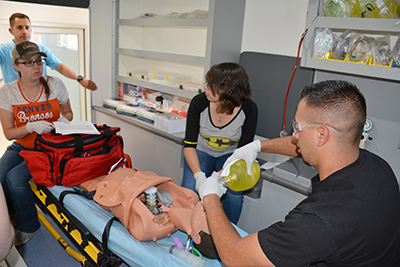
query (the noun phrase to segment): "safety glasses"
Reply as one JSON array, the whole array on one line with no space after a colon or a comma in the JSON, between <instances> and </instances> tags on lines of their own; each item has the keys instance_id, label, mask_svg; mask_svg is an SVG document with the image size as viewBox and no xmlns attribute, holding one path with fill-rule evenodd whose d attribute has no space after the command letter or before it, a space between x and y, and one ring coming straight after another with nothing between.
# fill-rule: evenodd
<instances>
[{"instance_id":1,"label":"safety glasses","mask_svg":"<svg viewBox=\"0 0 400 267\"><path fill-rule=\"evenodd\" d=\"M334 128L330 126L324 124L310 123L306 123L296 122L293 118L292 123L293 130L296 134L297 133L308 127L311 127L324 126L328 128L338 135L341 135L341 132Z\"/></svg>"}]
</instances>

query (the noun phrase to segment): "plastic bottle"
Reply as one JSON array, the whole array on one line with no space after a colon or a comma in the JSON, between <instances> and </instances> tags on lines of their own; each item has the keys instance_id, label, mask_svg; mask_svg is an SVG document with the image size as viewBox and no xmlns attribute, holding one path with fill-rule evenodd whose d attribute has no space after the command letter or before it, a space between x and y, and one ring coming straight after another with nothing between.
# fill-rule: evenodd
<instances>
[{"instance_id":1,"label":"plastic bottle","mask_svg":"<svg viewBox=\"0 0 400 267\"><path fill-rule=\"evenodd\" d=\"M247 169L247 165L245 159L240 159L233 162L226 167L223 171L221 175L222 176L221 181L222 185L226 186L235 191L244 191L249 189L253 187L257 182L260 176L260 167L257 161L254 161L252 168L252 174L248 176Z\"/></svg>"},{"instance_id":2,"label":"plastic bottle","mask_svg":"<svg viewBox=\"0 0 400 267\"><path fill-rule=\"evenodd\" d=\"M207 263L205 259L194 255L189 252L185 251L185 250L180 248L175 245L171 245L168 252L177 257L189 264L193 267L206 267Z\"/></svg>"}]
</instances>

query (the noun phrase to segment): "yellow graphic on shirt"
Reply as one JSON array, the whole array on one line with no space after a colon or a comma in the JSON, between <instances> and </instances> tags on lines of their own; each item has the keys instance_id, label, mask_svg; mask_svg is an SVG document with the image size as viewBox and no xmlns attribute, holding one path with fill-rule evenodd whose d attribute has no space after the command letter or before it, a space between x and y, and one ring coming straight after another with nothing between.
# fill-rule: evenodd
<instances>
[{"instance_id":1,"label":"yellow graphic on shirt","mask_svg":"<svg viewBox=\"0 0 400 267\"><path fill-rule=\"evenodd\" d=\"M225 149L229 147L238 143L239 139L233 139L217 137L209 136L202 136L210 147L217 149Z\"/></svg>"}]
</instances>

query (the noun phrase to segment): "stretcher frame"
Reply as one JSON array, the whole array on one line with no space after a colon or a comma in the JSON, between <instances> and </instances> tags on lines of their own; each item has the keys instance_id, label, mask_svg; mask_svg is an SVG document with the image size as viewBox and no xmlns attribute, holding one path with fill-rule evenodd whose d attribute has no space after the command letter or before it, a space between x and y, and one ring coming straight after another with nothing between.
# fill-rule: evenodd
<instances>
[{"instance_id":1,"label":"stretcher frame","mask_svg":"<svg viewBox=\"0 0 400 267\"><path fill-rule=\"evenodd\" d=\"M124 261L114 254L107 255L103 250L103 246L86 228L83 224L71 214L68 210L64 208L62 204L46 187L37 185L30 180L30 185L35 197L35 202L42 212L50 216L51 218L75 246L81 254L68 251L66 246L59 241L69 254L82 264L82 266L93 267L97 266L100 267L112 267L121 265Z\"/></svg>"},{"instance_id":2,"label":"stretcher frame","mask_svg":"<svg viewBox=\"0 0 400 267\"><path fill-rule=\"evenodd\" d=\"M68 254L72 256L84 266L99 266L104 267L115 266L119 266L122 262L129 266L185 266L190 267L191 265L178 257L169 253L169 247L175 243L175 238L178 238L182 243L188 241L188 235L180 230L177 231L170 236L153 242L143 242L134 238L120 222L113 223L111 228L105 230L113 219L112 213L105 210L98 205L95 201L85 197L80 194L69 194L65 199L63 196L65 191L70 191L74 193L75 187L71 188L61 186L57 186L50 188L30 183L35 196L35 201L40 209L45 213L49 214L51 218L79 250L85 259L84 261L80 260L69 253ZM208 267L221 267L225 266L222 262L216 259L206 259ZM233 224L240 236L244 237L248 234ZM105 231L109 233L107 241L104 236ZM56 238L61 245L65 248L65 246Z\"/></svg>"}]
</instances>

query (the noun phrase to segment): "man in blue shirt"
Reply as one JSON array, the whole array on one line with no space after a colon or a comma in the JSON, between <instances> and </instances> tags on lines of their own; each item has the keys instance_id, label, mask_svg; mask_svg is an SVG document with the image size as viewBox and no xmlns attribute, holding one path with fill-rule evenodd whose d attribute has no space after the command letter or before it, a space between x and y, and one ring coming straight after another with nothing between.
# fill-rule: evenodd
<instances>
[{"instance_id":1,"label":"man in blue shirt","mask_svg":"<svg viewBox=\"0 0 400 267\"><path fill-rule=\"evenodd\" d=\"M20 13L15 13L10 16L9 21L10 26L9 31L14 37L14 38L10 43L0 44L0 64L3 76L4 82L9 83L19 78L18 72L12 65L13 62L11 53L17 43L30 40L32 31L30 20L27 15ZM73 70L69 68L56 57L52 53L47 47L41 44L38 44L40 50L48 55L44 64L57 71L61 74L68 78L76 80L84 87L90 90L96 90L97 88L96 84L89 79L76 74ZM43 75L47 75L45 67Z\"/></svg>"}]
</instances>

